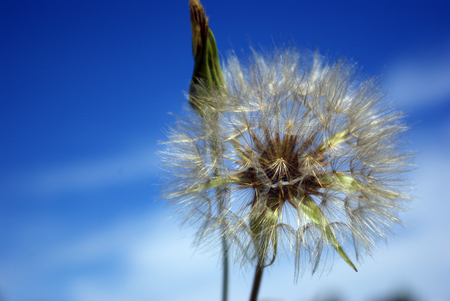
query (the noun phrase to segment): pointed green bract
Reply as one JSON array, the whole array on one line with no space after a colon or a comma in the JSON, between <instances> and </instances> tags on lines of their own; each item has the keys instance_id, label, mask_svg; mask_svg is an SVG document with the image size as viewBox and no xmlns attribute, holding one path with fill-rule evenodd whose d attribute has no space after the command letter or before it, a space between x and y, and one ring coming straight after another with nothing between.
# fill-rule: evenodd
<instances>
[{"instance_id":1,"label":"pointed green bract","mask_svg":"<svg viewBox=\"0 0 450 301\"><path fill-rule=\"evenodd\" d=\"M339 243L335 235L329 225L326 228L326 233L328 241L329 241L341 257L357 272L357 270L356 268L342 248Z\"/></svg>"},{"instance_id":2,"label":"pointed green bract","mask_svg":"<svg viewBox=\"0 0 450 301\"><path fill-rule=\"evenodd\" d=\"M209 31L209 38L208 43L210 52L208 56L210 68L212 72L212 79L215 86L215 88L219 90L223 88L225 84L223 73L221 68L220 63L218 52L214 36L210 28Z\"/></svg>"},{"instance_id":3,"label":"pointed green bract","mask_svg":"<svg viewBox=\"0 0 450 301\"><path fill-rule=\"evenodd\" d=\"M225 85L225 83L221 67L217 48L213 32L208 27L208 36L200 50L195 56L195 63L193 75L191 80L189 98L189 102L192 108L201 115L205 108L205 106L209 106L208 102L202 101L202 95L199 95L198 85L201 85L201 89L206 91L214 89L220 91Z\"/></svg>"},{"instance_id":4,"label":"pointed green bract","mask_svg":"<svg viewBox=\"0 0 450 301\"><path fill-rule=\"evenodd\" d=\"M279 211L277 210L273 211L267 207L264 212L260 215L254 214L250 217L250 228L252 232L254 238L256 239L255 244L258 246L265 246L268 241L272 242L273 251L273 255L271 260L268 264L264 265L264 268L272 265L276 258L277 253L278 239L278 234L275 228L278 222L279 216Z\"/></svg>"},{"instance_id":5,"label":"pointed green bract","mask_svg":"<svg viewBox=\"0 0 450 301\"><path fill-rule=\"evenodd\" d=\"M247 155L243 153L241 149L240 148L239 144L237 140L233 140L233 144L239 157L248 164L252 163L251 162L251 159L247 157Z\"/></svg>"},{"instance_id":6,"label":"pointed green bract","mask_svg":"<svg viewBox=\"0 0 450 301\"><path fill-rule=\"evenodd\" d=\"M239 179L230 177L216 177L205 183L203 183L193 188L186 191L186 193L191 193L197 191L199 191L212 188L219 188L224 187L230 184L236 183L240 180Z\"/></svg>"},{"instance_id":7,"label":"pointed green bract","mask_svg":"<svg viewBox=\"0 0 450 301\"><path fill-rule=\"evenodd\" d=\"M343 174L336 173L335 175L339 184L343 185L344 186L349 190L352 191L356 191L361 190L361 186L360 185L353 177Z\"/></svg>"},{"instance_id":8,"label":"pointed green bract","mask_svg":"<svg viewBox=\"0 0 450 301\"><path fill-rule=\"evenodd\" d=\"M270 262L264 266L264 268L269 266L273 264L275 260L277 255L278 237L278 233L276 229L275 228L278 222L279 216L279 212L278 210L272 211L271 209L267 209L265 213L265 217L267 225L266 224L267 229L268 227L270 232L267 234L272 244L273 250L273 254L272 258Z\"/></svg>"},{"instance_id":9,"label":"pointed green bract","mask_svg":"<svg viewBox=\"0 0 450 301\"><path fill-rule=\"evenodd\" d=\"M337 145L348 140L350 138L348 129L343 131L339 132L333 136L327 139L326 144L322 144L319 150L324 150L327 148L333 148Z\"/></svg>"},{"instance_id":10,"label":"pointed green bract","mask_svg":"<svg viewBox=\"0 0 450 301\"><path fill-rule=\"evenodd\" d=\"M317 205L310 197L304 196L302 200L298 200L297 198L294 198L298 204L298 208L300 212L304 215L317 227L322 231L325 231L327 239L336 250L341 257L356 271L358 270L356 268L342 248L339 243L336 236L331 228L329 223L324 215L320 209Z\"/></svg>"},{"instance_id":11,"label":"pointed green bract","mask_svg":"<svg viewBox=\"0 0 450 301\"><path fill-rule=\"evenodd\" d=\"M313 200L306 196L304 196L302 200L298 200L298 199L294 197L298 205L298 210L316 225L322 225L322 224L325 220L322 219L320 210L317 206Z\"/></svg>"},{"instance_id":12,"label":"pointed green bract","mask_svg":"<svg viewBox=\"0 0 450 301\"><path fill-rule=\"evenodd\" d=\"M331 185L330 189L335 189L340 191L343 189L349 191L358 191L362 189L362 185L352 177L348 175L341 173L335 173L331 176L329 176L321 178L320 180L322 183Z\"/></svg>"},{"instance_id":13,"label":"pointed green bract","mask_svg":"<svg viewBox=\"0 0 450 301\"><path fill-rule=\"evenodd\" d=\"M260 215L257 214L253 212L250 218L250 229L254 238L259 236L261 232L262 228L262 222L263 220Z\"/></svg>"}]
</instances>

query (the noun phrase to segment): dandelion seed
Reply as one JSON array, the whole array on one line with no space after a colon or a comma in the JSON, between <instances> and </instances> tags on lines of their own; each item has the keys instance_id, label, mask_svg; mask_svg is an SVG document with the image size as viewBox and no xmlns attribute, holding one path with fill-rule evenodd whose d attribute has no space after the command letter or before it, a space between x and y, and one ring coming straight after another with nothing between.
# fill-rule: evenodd
<instances>
[{"instance_id":1,"label":"dandelion seed","mask_svg":"<svg viewBox=\"0 0 450 301\"><path fill-rule=\"evenodd\" d=\"M163 154L171 178L166 196L180 207L186 222L199 224L198 242L212 243L222 235L227 236L238 262L255 264L263 267L272 264L281 250L294 254L297 274L309 266L313 273L317 270L324 250L332 249L356 271L355 266L346 252L353 248L358 260L360 252L370 254L378 238L385 238L394 223L402 223L397 216L404 208L403 203L408 197L402 192L404 183L401 175L407 171L411 154L403 150L401 135L407 129L402 123L402 115L385 104L383 92L376 79L360 80L354 67L341 60L333 64L317 54L300 54L294 50L277 51L271 55L259 55L255 53L248 66L243 66L234 55L230 56L224 70L226 89L220 93L205 88L202 95L210 105L201 118L189 109L186 119L180 119L170 131L166 150ZM219 151L212 149L209 142L213 138ZM229 201L219 208L218 198ZM218 194L215 188L228 186Z\"/></svg>"}]
</instances>

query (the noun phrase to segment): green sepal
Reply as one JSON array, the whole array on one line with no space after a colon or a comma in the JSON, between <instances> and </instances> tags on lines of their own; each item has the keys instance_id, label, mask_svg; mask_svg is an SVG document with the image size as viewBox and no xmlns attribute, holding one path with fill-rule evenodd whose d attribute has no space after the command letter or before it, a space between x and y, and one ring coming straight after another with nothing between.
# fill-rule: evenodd
<instances>
[{"instance_id":1,"label":"green sepal","mask_svg":"<svg viewBox=\"0 0 450 301\"><path fill-rule=\"evenodd\" d=\"M330 225L329 224L326 228L326 233L328 241L329 241L341 257L357 272L357 270L356 268L342 248L339 243L333 231L330 227Z\"/></svg>"},{"instance_id":2,"label":"green sepal","mask_svg":"<svg viewBox=\"0 0 450 301\"><path fill-rule=\"evenodd\" d=\"M215 177L217 178L213 178L209 181L201 184L193 188L188 190L187 193L204 190L206 189L223 187L231 184L239 182L239 178L231 177Z\"/></svg>"},{"instance_id":3,"label":"green sepal","mask_svg":"<svg viewBox=\"0 0 450 301\"><path fill-rule=\"evenodd\" d=\"M195 62L193 74L191 82L190 93L193 93L194 89L193 85L197 85L201 82L208 87L212 87L212 82L208 57L209 39L207 39L201 49L194 58ZM195 94L190 96L196 96Z\"/></svg>"},{"instance_id":4,"label":"green sepal","mask_svg":"<svg viewBox=\"0 0 450 301\"><path fill-rule=\"evenodd\" d=\"M265 244L266 240L270 240L272 244L273 250L273 255L271 261L267 264L263 266L263 268L267 267L273 264L276 258L277 252L278 241L278 237L276 229L275 229L278 222L279 216L278 210L273 211L267 207L261 215L257 212L252 212L250 219L250 228L256 244L258 248L261 244Z\"/></svg>"},{"instance_id":5,"label":"green sepal","mask_svg":"<svg viewBox=\"0 0 450 301\"><path fill-rule=\"evenodd\" d=\"M250 218L250 229L254 238L259 237L261 233L262 227L263 219L259 213L260 212L256 212L256 210L252 210Z\"/></svg>"},{"instance_id":6,"label":"green sepal","mask_svg":"<svg viewBox=\"0 0 450 301\"><path fill-rule=\"evenodd\" d=\"M333 136L328 138L326 141L326 144L322 144L319 149L321 151L326 149L327 148L333 148L337 145L349 139L350 139L349 132L348 130L344 130L340 132L339 132Z\"/></svg>"},{"instance_id":7,"label":"green sepal","mask_svg":"<svg viewBox=\"0 0 450 301\"><path fill-rule=\"evenodd\" d=\"M191 81L189 93L189 103L193 109L201 115L203 115L204 107L209 105L208 104L199 93L197 85L201 85L201 89L206 91L216 89L219 91L224 87L225 83L221 67L216 44L214 36L211 30L208 27L208 36L199 52L196 52L194 70Z\"/></svg>"},{"instance_id":8,"label":"green sepal","mask_svg":"<svg viewBox=\"0 0 450 301\"><path fill-rule=\"evenodd\" d=\"M325 232L327 239L335 249L342 258L356 271L358 270L356 268L342 248L339 243L333 231L330 227L330 225L325 216L317 205L312 199L305 195L301 201L296 198L294 198L298 204L298 210L310 220L316 227Z\"/></svg>"},{"instance_id":9,"label":"green sepal","mask_svg":"<svg viewBox=\"0 0 450 301\"><path fill-rule=\"evenodd\" d=\"M322 183L331 185L330 189L334 189L341 190L338 188L344 188L348 191L360 191L362 188L361 184L352 177L348 175L341 173L339 173L335 172L331 177L325 176L327 177L322 177L320 180Z\"/></svg>"},{"instance_id":10,"label":"green sepal","mask_svg":"<svg viewBox=\"0 0 450 301\"><path fill-rule=\"evenodd\" d=\"M242 151L240 148L239 144L237 140L233 140L233 144L238 155L238 156L248 164L252 163L251 162L251 159L246 156Z\"/></svg>"},{"instance_id":11,"label":"green sepal","mask_svg":"<svg viewBox=\"0 0 450 301\"><path fill-rule=\"evenodd\" d=\"M326 222L323 217L320 210L313 200L306 196L304 196L302 200L298 200L295 196L294 198L296 201L298 205L298 210L312 222L317 226L318 225L322 225L322 223Z\"/></svg>"},{"instance_id":12,"label":"green sepal","mask_svg":"<svg viewBox=\"0 0 450 301\"><path fill-rule=\"evenodd\" d=\"M277 222L278 222L279 214L278 210L273 211L270 209L266 207L262 214L258 214L258 212L252 212L250 223L252 232L255 237L261 234L262 228L263 227L265 228L272 227L276 226Z\"/></svg>"},{"instance_id":13,"label":"green sepal","mask_svg":"<svg viewBox=\"0 0 450 301\"><path fill-rule=\"evenodd\" d=\"M278 222L279 217L279 213L278 210L272 211L271 209L267 209L265 213L266 227L270 229L270 231L273 231L273 235L272 233L268 233L268 236L271 241L273 249L273 255L271 261L267 264L263 266L263 268L267 267L273 264L275 260L277 255L278 237L277 229L275 229Z\"/></svg>"},{"instance_id":14,"label":"green sepal","mask_svg":"<svg viewBox=\"0 0 450 301\"><path fill-rule=\"evenodd\" d=\"M212 79L214 83L215 87L215 88L220 90L224 86L225 82L222 70L220 64L220 62L217 48L215 40L213 33L209 27L209 44L208 42L210 52L208 57L210 61L209 66L210 64L210 68L212 71Z\"/></svg>"}]
</instances>

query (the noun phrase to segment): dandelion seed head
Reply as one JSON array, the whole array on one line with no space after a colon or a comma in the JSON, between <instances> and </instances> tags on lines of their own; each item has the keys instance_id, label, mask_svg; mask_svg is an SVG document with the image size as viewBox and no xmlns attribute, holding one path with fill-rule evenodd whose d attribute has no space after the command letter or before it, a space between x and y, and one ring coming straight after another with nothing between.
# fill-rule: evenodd
<instances>
[{"instance_id":1,"label":"dandelion seed head","mask_svg":"<svg viewBox=\"0 0 450 301\"><path fill-rule=\"evenodd\" d=\"M203 89L199 95L210 105L201 117L188 110L186 118L178 120L170 131L163 156L170 176L166 196L179 207L185 221L199 226L197 242L209 246L222 236L227 236L239 264L254 263L261 259L269 265L279 253L294 254L297 274L309 267L314 273L324 259L324 251L334 248L341 257L354 267L342 248L352 249L357 260L360 253L370 254L377 240L386 238L395 223L401 224L397 214L404 209L404 202L409 197L403 192L406 181L401 177L409 168L411 153L404 150L402 134L407 128L403 124L401 114L387 105L382 88L376 79L362 79L354 65L342 60L332 63L328 59L317 54L300 53L295 50L277 50L272 54L259 54L254 51L247 65L242 64L235 55L231 55L223 69L227 88L220 92Z\"/></svg>"}]
</instances>

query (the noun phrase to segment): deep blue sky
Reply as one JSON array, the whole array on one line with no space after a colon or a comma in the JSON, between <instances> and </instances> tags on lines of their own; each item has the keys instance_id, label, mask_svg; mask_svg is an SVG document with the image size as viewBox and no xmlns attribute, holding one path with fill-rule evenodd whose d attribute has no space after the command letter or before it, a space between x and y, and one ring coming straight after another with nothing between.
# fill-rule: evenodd
<instances>
[{"instance_id":1,"label":"deep blue sky","mask_svg":"<svg viewBox=\"0 0 450 301\"><path fill-rule=\"evenodd\" d=\"M195 253L189 246L191 238L179 239L195 229L177 230L172 208L164 208L164 201L159 199L158 141L165 141L164 130L175 119L169 112L181 114L193 69L188 1L0 1L0 300L180 300L219 300L220 273L214 253ZM411 149L418 151L417 170L410 174L416 188L414 210L402 215L408 227L396 229L399 237L369 259L358 265L359 275L353 275L336 259L336 268L327 276L306 278L294 286L292 262L283 259L264 279L261 297L289 300L324 298L324 290L348 300L359 300L386 296L399 289L410 290L424 300L449 300L450 291L447 287L450 265L449 222L447 217L450 209L446 178L450 129L450 3L446 1L204 1L204 5L222 56L233 50L244 59L250 48L269 50L285 44L303 48L317 49L333 58L343 56L358 62L363 74L382 77L391 100L406 111L410 130ZM246 300L249 290L252 272L240 272L236 268L231 288L232 300ZM280 292L270 290L270 283L275 284Z\"/></svg>"}]
</instances>

